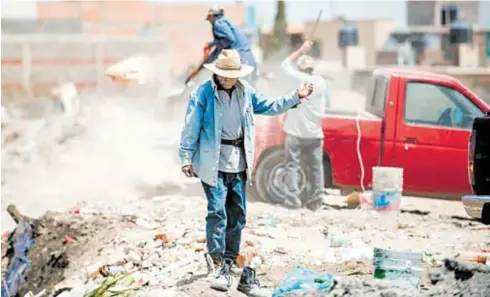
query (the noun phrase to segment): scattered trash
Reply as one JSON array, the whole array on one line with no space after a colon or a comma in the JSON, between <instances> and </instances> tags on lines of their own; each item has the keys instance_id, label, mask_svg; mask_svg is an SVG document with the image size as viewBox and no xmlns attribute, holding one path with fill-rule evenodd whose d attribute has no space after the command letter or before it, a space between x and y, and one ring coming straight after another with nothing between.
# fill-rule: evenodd
<instances>
[{"instance_id":1,"label":"scattered trash","mask_svg":"<svg viewBox=\"0 0 490 297\"><path fill-rule=\"evenodd\" d=\"M364 192L359 195L360 205L361 209L366 210L374 209L373 208L373 192L371 191L368 191Z\"/></svg>"},{"instance_id":2,"label":"scattered trash","mask_svg":"<svg viewBox=\"0 0 490 297\"><path fill-rule=\"evenodd\" d=\"M43 290L39 293L35 295L30 291L31 292L29 292L25 295L23 296L26 297L41 297L45 295L46 294L46 290L45 289Z\"/></svg>"},{"instance_id":3,"label":"scattered trash","mask_svg":"<svg viewBox=\"0 0 490 297\"><path fill-rule=\"evenodd\" d=\"M169 243L169 239L167 235L163 233L159 233L161 234L156 234L154 237L155 240L161 240L164 244L168 244Z\"/></svg>"},{"instance_id":4,"label":"scattered trash","mask_svg":"<svg viewBox=\"0 0 490 297\"><path fill-rule=\"evenodd\" d=\"M241 251L240 255L238 255L236 260L237 266L242 267L251 263L254 258L259 257L259 256L258 252L256 248L252 246L244 246Z\"/></svg>"},{"instance_id":5,"label":"scattered trash","mask_svg":"<svg viewBox=\"0 0 490 297\"><path fill-rule=\"evenodd\" d=\"M442 262L435 259L435 258L432 253L426 252L424 252L423 255L423 262L427 264L425 265L429 265L427 266L433 268L435 267L439 267L442 266Z\"/></svg>"},{"instance_id":6,"label":"scattered trash","mask_svg":"<svg viewBox=\"0 0 490 297\"><path fill-rule=\"evenodd\" d=\"M130 278L130 274L123 274L113 278L109 278L103 281L104 282L94 289L86 293L85 293L83 297L100 297L123 296L129 296L140 289L134 280L135 279Z\"/></svg>"},{"instance_id":7,"label":"scattered trash","mask_svg":"<svg viewBox=\"0 0 490 297\"><path fill-rule=\"evenodd\" d=\"M397 226L398 229L404 229L409 228L409 225L407 224L399 223Z\"/></svg>"},{"instance_id":8,"label":"scattered trash","mask_svg":"<svg viewBox=\"0 0 490 297\"><path fill-rule=\"evenodd\" d=\"M100 274L105 277L112 276L121 273L125 271L125 269L123 266L105 265L99 269Z\"/></svg>"},{"instance_id":9,"label":"scattered trash","mask_svg":"<svg viewBox=\"0 0 490 297\"><path fill-rule=\"evenodd\" d=\"M63 243L64 244L66 244L72 242L76 240L76 237L72 235L66 235L64 240Z\"/></svg>"},{"instance_id":10,"label":"scattered trash","mask_svg":"<svg viewBox=\"0 0 490 297\"><path fill-rule=\"evenodd\" d=\"M457 259L464 262L470 262L483 264L487 264L489 257L490 259L490 254L473 252L461 252L463 253L459 253L454 257Z\"/></svg>"},{"instance_id":11,"label":"scattered trash","mask_svg":"<svg viewBox=\"0 0 490 297\"><path fill-rule=\"evenodd\" d=\"M346 196L346 202L349 209L353 209L357 208L360 204L360 197L361 193L355 191Z\"/></svg>"},{"instance_id":12,"label":"scattered trash","mask_svg":"<svg viewBox=\"0 0 490 297\"><path fill-rule=\"evenodd\" d=\"M136 221L136 224L141 227L152 230L152 229L156 229L160 226L158 224L150 222L142 218L138 218Z\"/></svg>"},{"instance_id":13,"label":"scattered trash","mask_svg":"<svg viewBox=\"0 0 490 297\"><path fill-rule=\"evenodd\" d=\"M284 248L280 247L276 248L274 250L275 253L282 254L282 255L287 254L287 252Z\"/></svg>"},{"instance_id":14,"label":"scattered trash","mask_svg":"<svg viewBox=\"0 0 490 297\"><path fill-rule=\"evenodd\" d=\"M364 271L360 270L358 270L345 274L348 276L357 276L365 275L369 274Z\"/></svg>"},{"instance_id":15,"label":"scattered trash","mask_svg":"<svg viewBox=\"0 0 490 297\"><path fill-rule=\"evenodd\" d=\"M69 211L70 214L80 214L81 212L79 207L77 207Z\"/></svg>"},{"instance_id":16,"label":"scattered trash","mask_svg":"<svg viewBox=\"0 0 490 297\"><path fill-rule=\"evenodd\" d=\"M274 217L270 215L267 215L263 216L259 216L260 223L259 221L258 226L269 226L275 228L277 227L277 224Z\"/></svg>"},{"instance_id":17,"label":"scattered trash","mask_svg":"<svg viewBox=\"0 0 490 297\"><path fill-rule=\"evenodd\" d=\"M373 267L373 271L375 279L384 279L392 281L401 286L405 286L417 289L421 288L420 287L422 276L422 253L412 252L398 251L386 249L374 248Z\"/></svg>"},{"instance_id":18,"label":"scattered trash","mask_svg":"<svg viewBox=\"0 0 490 297\"><path fill-rule=\"evenodd\" d=\"M31 247L35 241L33 228L28 219L20 215L17 209L13 205L13 211L9 212L17 223L16 227L10 238L9 243L13 248L13 255L10 256L8 268L4 278L2 272L2 283L1 296L4 297L17 295L22 287L24 282L24 272L26 271L30 264L27 258L27 254Z\"/></svg>"},{"instance_id":19,"label":"scattered trash","mask_svg":"<svg viewBox=\"0 0 490 297\"><path fill-rule=\"evenodd\" d=\"M330 291L335 282L334 277L331 273L319 274L311 271L301 267L297 266L277 288L273 293L271 297L276 297L283 296L289 293L294 292L301 292L308 293L314 295L320 292Z\"/></svg>"}]
</instances>

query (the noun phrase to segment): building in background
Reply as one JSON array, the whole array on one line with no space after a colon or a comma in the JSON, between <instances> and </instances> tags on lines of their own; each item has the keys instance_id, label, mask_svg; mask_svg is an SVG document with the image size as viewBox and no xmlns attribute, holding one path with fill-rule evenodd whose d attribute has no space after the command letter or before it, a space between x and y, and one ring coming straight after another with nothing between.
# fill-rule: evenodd
<instances>
[{"instance_id":1,"label":"building in background","mask_svg":"<svg viewBox=\"0 0 490 297\"><path fill-rule=\"evenodd\" d=\"M490 8L488 1L478 0L480 1L461 1L437 0L427 1L429 0L418 1L408 0L406 3L406 18L408 26L441 26L442 15L441 12L444 5L453 4L457 6L458 10L458 18L468 20L470 23L482 26L490 25L490 17L487 15Z\"/></svg>"}]
</instances>

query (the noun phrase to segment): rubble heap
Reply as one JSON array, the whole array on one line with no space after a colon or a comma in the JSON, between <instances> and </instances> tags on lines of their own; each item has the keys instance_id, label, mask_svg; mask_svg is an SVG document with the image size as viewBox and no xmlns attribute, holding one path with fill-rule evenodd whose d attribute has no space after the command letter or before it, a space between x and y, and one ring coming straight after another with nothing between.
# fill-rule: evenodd
<instances>
[{"instance_id":1,"label":"rubble heap","mask_svg":"<svg viewBox=\"0 0 490 297\"><path fill-rule=\"evenodd\" d=\"M129 274L140 289L132 296L168 296L213 297L217 294L209 288L210 279L206 275L206 264L203 256L206 249L204 225L205 203L204 198L197 196L163 195L132 202L82 205L65 213L48 212L40 218L34 245L30 248L28 256L30 266L25 273L25 284L19 296L31 291L36 294L46 289L49 296L55 296L62 291L63 297L74 297L76 291L91 289L123 274ZM322 295L317 292L315 296L391 296L395 297L414 296L424 297L443 296L490 296L488 267L481 265L467 265L448 260L435 263L443 266L432 271L424 278L422 292L400 287L390 282L373 279L372 259L368 259L368 239L377 229L367 227L359 217L364 213L358 211L356 220L349 221L348 217L352 217L352 210L324 210L318 214L305 211L294 212L268 205L250 203L249 224L244 231L240 263L253 263L257 267L257 276L264 287L273 291L298 265L320 274L329 273L335 276L336 284L330 291ZM416 219L429 223L437 222L447 228L448 232L454 228L450 219L433 216L417 216L407 213L401 215L401 222L412 222ZM405 226L392 233L387 231L380 234L396 243L396 237L403 233L414 234L418 229ZM460 232L481 234L480 229L471 231L474 226L468 226ZM241 296L233 286L230 296ZM235 278L240 276L239 266L233 273ZM303 293L289 296L310 296L312 293ZM347 231L340 233L334 227ZM3 268L7 267L2 258Z\"/></svg>"}]
</instances>

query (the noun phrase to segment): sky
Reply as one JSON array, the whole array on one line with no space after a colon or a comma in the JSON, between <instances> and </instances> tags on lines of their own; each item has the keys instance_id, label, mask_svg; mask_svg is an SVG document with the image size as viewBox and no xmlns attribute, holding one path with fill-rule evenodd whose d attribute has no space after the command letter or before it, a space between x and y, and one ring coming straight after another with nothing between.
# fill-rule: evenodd
<instances>
[{"instance_id":1,"label":"sky","mask_svg":"<svg viewBox=\"0 0 490 297\"><path fill-rule=\"evenodd\" d=\"M287 19L292 22L315 20L320 9L322 9L322 19L328 19L338 16L343 16L350 20L369 19L390 18L394 20L397 29L406 27L406 0L386 0L382 1L376 0L339 0L335 1L329 0L286 0ZM35 1L29 0L2 0L2 16L22 18L34 19L36 15ZM245 5L250 4L256 6L258 13L257 18L260 25L266 30L272 26L276 11L276 0L244 0ZM212 1L206 0L146 0L150 2L168 2L207 3L210 7L214 4L220 4L224 6L238 1L236 0L216 0ZM481 25L490 26L490 17L487 12L490 11L490 0L481 1L480 18ZM39 0L42 1L61 1L59 0Z\"/></svg>"},{"instance_id":2,"label":"sky","mask_svg":"<svg viewBox=\"0 0 490 297\"><path fill-rule=\"evenodd\" d=\"M286 1L287 17L290 22L313 20L317 17L319 10L323 9L322 16L323 19L329 19L335 16L342 15L353 20L357 19L380 18L394 18L397 27L404 27L406 22L405 5L405 0L377 1L360 0L354 1L331 1L327 0L319 1L305 0L303 1L293 0ZM25 18L35 18L36 13L35 2L30 0L2 0L2 16ZM252 4L256 6L258 13L257 17L259 25L263 25L264 29L268 29L272 26L276 10L276 0L263 0L261 1L242 1L246 4ZM236 0L198 1L200 0L148 0L152 2L196 2L207 3L211 6L214 4L220 4L224 5L236 2ZM57 0L42 0L45 1L59 1Z\"/></svg>"}]
</instances>

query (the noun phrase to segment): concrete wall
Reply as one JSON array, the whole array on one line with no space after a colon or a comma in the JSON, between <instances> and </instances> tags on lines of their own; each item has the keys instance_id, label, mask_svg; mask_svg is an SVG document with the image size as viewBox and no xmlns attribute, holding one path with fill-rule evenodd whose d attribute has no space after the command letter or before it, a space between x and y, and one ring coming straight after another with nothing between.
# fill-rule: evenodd
<instances>
[{"instance_id":1,"label":"concrete wall","mask_svg":"<svg viewBox=\"0 0 490 297\"><path fill-rule=\"evenodd\" d=\"M132 37L106 37L63 35L59 36L53 35L43 35L13 36L3 35L2 40L2 98L28 95L36 96L48 93L54 85L63 82L74 82L79 89L94 90L100 90L109 85L109 80L105 75L105 70L112 64L125 58L143 53L151 55L164 54L169 55L168 41L164 38ZM163 63L157 70L170 69L169 65ZM168 56L168 61L173 60Z\"/></svg>"},{"instance_id":2,"label":"concrete wall","mask_svg":"<svg viewBox=\"0 0 490 297\"><path fill-rule=\"evenodd\" d=\"M42 1L37 3L37 20L68 20L66 19L78 20L85 24L119 25L139 27L148 24L154 25L171 24L201 24L205 22L205 17L209 8L209 4L205 3L163 3L148 1L69 1L44 2ZM224 5L225 15L233 21L238 26L245 24L245 8L243 4L239 3L238 4Z\"/></svg>"},{"instance_id":3,"label":"concrete wall","mask_svg":"<svg viewBox=\"0 0 490 297\"><path fill-rule=\"evenodd\" d=\"M447 0L427 1L429 0L421 1L406 0L407 26L439 26L441 22L441 10L443 6L449 3L457 5L458 9L458 19L466 19L472 23L477 24L484 24L488 22L485 19L489 17L481 12L486 7L483 1L457 1Z\"/></svg>"},{"instance_id":4,"label":"concrete wall","mask_svg":"<svg viewBox=\"0 0 490 297\"><path fill-rule=\"evenodd\" d=\"M381 50L388 37L394 28L394 24L393 20L362 20L353 22L358 25L359 35L359 45L365 49L365 59L367 67L372 67L376 65L377 55L377 51ZM321 58L328 61L337 61L342 59L342 50L338 45L338 33L342 23L340 20L332 20L319 23L315 34L316 40L320 44L321 50ZM313 26L313 23L305 23L305 32L310 32Z\"/></svg>"},{"instance_id":5,"label":"concrete wall","mask_svg":"<svg viewBox=\"0 0 490 297\"><path fill-rule=\"evenodd\" d=\"M407 15L407 26L431 26L435 24L434 13L436 4L434 3L437 1L413 1L407 0L406 3L407 7L406 11Z\"/></svg>"}]
</instances>

